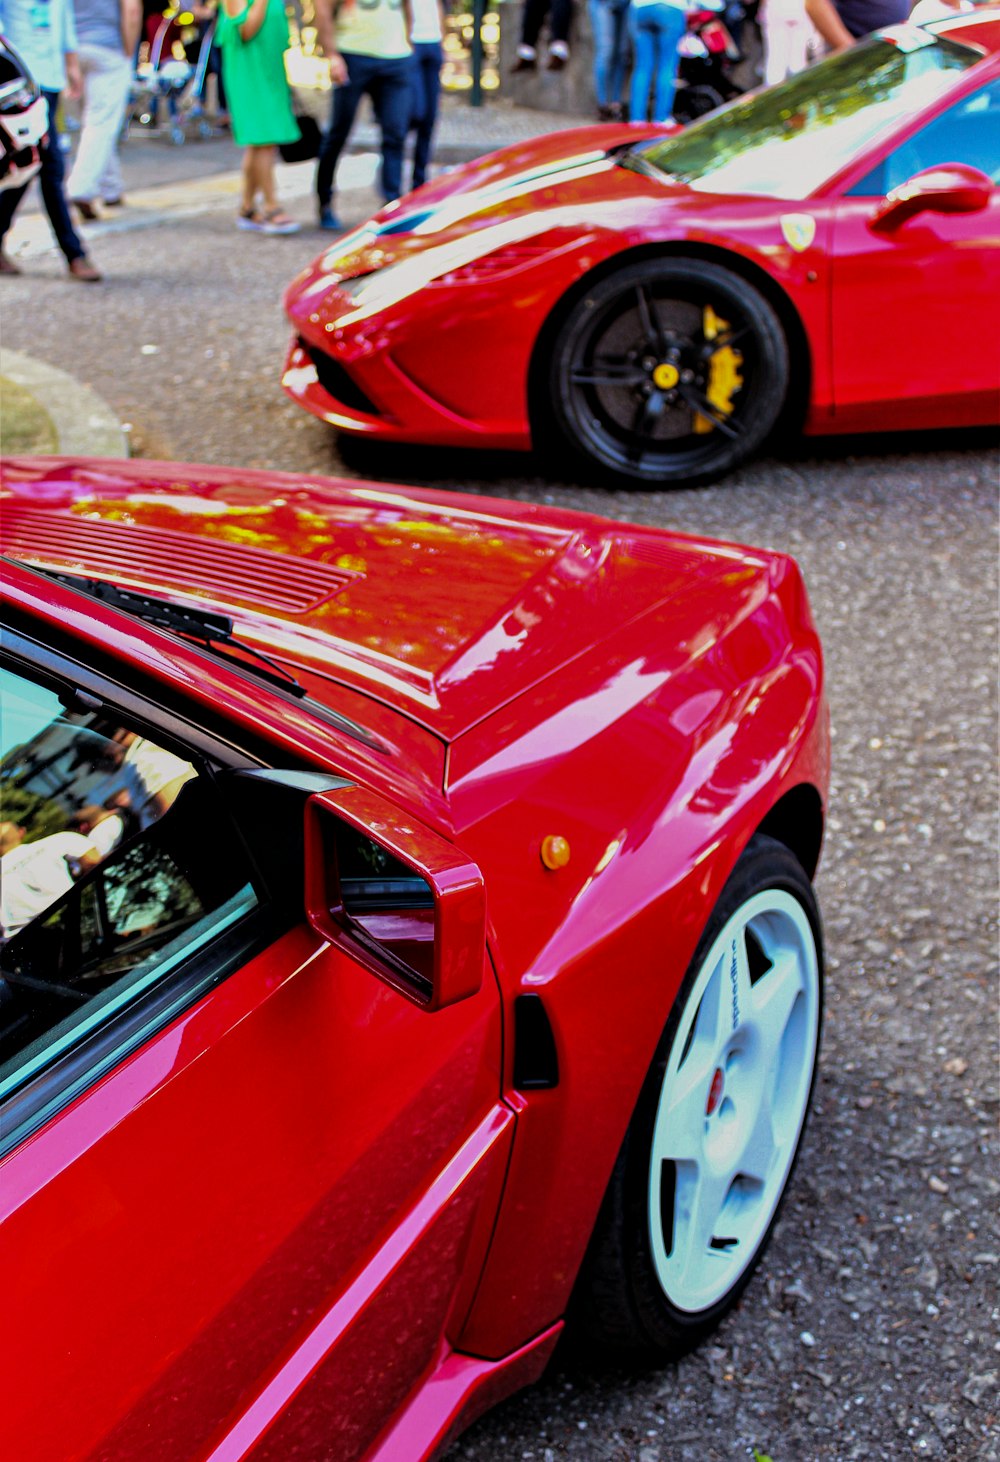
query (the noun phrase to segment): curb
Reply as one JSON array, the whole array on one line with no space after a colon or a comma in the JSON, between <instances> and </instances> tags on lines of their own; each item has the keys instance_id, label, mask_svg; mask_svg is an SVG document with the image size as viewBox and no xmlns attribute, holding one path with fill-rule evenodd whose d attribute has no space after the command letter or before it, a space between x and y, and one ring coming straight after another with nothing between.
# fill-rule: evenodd
<instances>
[{"instance_id":1,"label":"curb","mask_svg":"<svg viewBox=\"0 0 1000 1462\"><path fill-rule=\"evenodd\" d=\"M127 438L116 415L98 394L68 374L22 352L0 347L0 375L28 390L48 414L56 430L59 454L124 458L129 455Z\"/></svg>"}]
</instances>

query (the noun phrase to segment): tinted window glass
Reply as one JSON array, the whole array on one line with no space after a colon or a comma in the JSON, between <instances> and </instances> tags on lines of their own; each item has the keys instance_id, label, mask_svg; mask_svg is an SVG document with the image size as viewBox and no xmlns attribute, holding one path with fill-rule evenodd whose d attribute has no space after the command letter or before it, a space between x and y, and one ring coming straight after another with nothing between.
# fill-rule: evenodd
<instances>
[{"instance_id":1,"label":"tinted window glass","mask_svg":"<svg viewBox=\"0 0 1000 1462\"><path fill-rule=\"evenodd\" d=\"M860 148L911 113L931 103L964 70L981 59L979 53L912 27L898 30L895 41L875 36L777 85L735 103L689 127L675 137L634 149L640 165L651 164L668 177L702 192L805 199L851 160Z\"/></svg>"},{"instance_id":2,"label":"tinted window glass","mask_svg":"<svg viewBox=\"0 0 1000 1462\"><path fill-rule=\"evenodd\" d=\"M210 773L152 739L120 724L103 709L4 669L0 673L3 714L0 745L0 1094L9 1091L166 977L175 967L256 904L246 857L221 806Z\"/></svg>"},{"instance_id":3,"label":"tinted window glass","mask_svg":"<svg viewBox=\"0 0 1000 1462\"><path fill-rule=\"evenodd\" d=\"M850 190L851 196L882 197L923 170L949 163L960 163L975 167L987 174L995 184L1000 184L1000 82L995 81L963 99L931 122L885 158L883 162Z\"/></svg>"}]
</instances>

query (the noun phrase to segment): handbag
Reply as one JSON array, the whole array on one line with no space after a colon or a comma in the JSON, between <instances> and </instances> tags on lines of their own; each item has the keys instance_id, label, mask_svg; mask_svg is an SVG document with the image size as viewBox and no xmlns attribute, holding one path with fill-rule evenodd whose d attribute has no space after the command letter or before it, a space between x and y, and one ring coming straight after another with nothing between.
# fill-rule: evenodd
<instances>
[{"instance_id":1,"label":"handbag","mask_svg":"<svg viewBox=\"0 0 1000 1462\"><path fill-rule=\"evenodd\" d=\"M290 163L311 160L319 155L323 134L315 118L307 113L296 113L295 117L299 130L299 138L295 141L279 144L279 152L283 161Z\"/></svg>"}]
</instances>

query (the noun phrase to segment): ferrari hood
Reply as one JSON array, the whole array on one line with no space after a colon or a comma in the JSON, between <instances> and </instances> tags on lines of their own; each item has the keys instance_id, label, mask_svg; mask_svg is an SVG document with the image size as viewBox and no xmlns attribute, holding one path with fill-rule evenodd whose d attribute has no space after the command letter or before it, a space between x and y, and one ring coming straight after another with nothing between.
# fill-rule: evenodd
<instances>
[{"instance_id":1,"label":"ferrari hood","mask_svg":"<svg viewBox=\"0 0 1000 1462\"><path fill-rule=\"evenodd\" d=\"M454 170L388 206L364 225L337 240L292 282L286 294L285 305L299 317L311 308L322 309L323 294L332 285L350 281L349 296L362 289L364 277L387 274L392 266L409 266L398 292L402 295L425 283L451 275L487 253L531 246L536 239L545 252L559 245L560 231L569 239L578 239L581 230L618 230L626 199L633 219L641 223L644 199L651 211L661 208L665 194L687 192L622 169L617 160L627 147L649 136L662 135L663 128L600 126L561 133L504 150ZM421 258L427 259L427 280L418 279ZM392 293L392 285L379 280L378 294Z\"/></svg>"},{"instance_id":2,"label":"ferrari hood","mask_svg":"<svg viewBox=\"0 0 1000 1462\"><path fill-rule=\"evenodd\" d=\"M227 469L160 464L27 459L3 464L0 545L4 554L31 564L84 575L221 610L234 617L240 636L311 678L311 688L336 706L338 685L378 702L450 741L656 605L676 603L678 641L685 635L684 597L696 578L717 584L719 616L766 569L769 556L571 513L474 497Z\"/></svg>"}]
</instances>

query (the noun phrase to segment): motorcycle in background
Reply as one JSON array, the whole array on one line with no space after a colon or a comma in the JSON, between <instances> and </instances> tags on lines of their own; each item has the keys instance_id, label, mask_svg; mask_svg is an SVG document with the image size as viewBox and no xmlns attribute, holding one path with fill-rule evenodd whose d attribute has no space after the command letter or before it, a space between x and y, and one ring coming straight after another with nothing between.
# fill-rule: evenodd
<instances>
[{"instance_id":1,"label":"motorcycle in background","mask_svg":"<svg viewBox=\"0 0 1000 1462\"><path fill-rule=\"evenodd\" d=\"M685 124L709 113L745 90L733 76L734 69L744 58L730 27L741 30L747 15L742 4L727 4L725 0L698 0L687 16L687 30L679 45L678 85L674 101L674 114L677 121Z\"/></svg>"}]
</instances>

